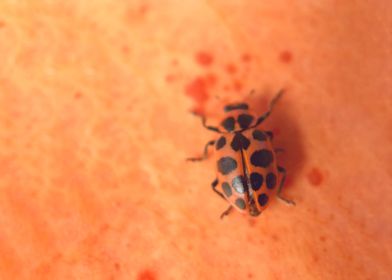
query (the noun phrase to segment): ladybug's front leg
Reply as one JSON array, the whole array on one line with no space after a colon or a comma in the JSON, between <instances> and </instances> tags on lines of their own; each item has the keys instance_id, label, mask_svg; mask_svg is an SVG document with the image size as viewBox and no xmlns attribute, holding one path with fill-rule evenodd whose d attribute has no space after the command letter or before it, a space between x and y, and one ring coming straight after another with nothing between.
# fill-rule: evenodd
<instances>
[{"instance_id":1,"label":"ladybug's front leg","mask_svg":"<svg viewBox=\"0 0 392 280\"><path fill-rule=\"evenodd\" d=\"M269 108L267 112L266 112L261 116L257 119L256 123L251 127L255 127L257 126L270 116L271 113L273 109L275 104L282 95L283 95L284 91L283 89L281 90L280 90L272 100L269 105Z\"/></svg>"},{"instance_id":2,"label":"ladybug's front leg","mask_svg":"<svg viewBox=\"0 0 392 280\"><path fill-rule=\"evenodd\" d=\"M284 184L286 177L286 170L282 167L278 166L278 173L279 171L282 175L282 178L278 189L277 192L277 197L282 200L288 204L296 205L294 201L286 198L285 197L281 195L282 188Z\"/></svg>"},{"instance_id":3,"label":"ladybug's front leg","mask_svg":"<svg viewBox=\"0 0 392 280\"><path fill-rule=\"evenodd\" d=\"M188 158L187 157L187 161L200 161L204 160L208 158L208 147L213 145L215 144L215 140L212 140L207 143L206 144L204 148L203 156L202 157Z\"/></svg>"}]
</instances>

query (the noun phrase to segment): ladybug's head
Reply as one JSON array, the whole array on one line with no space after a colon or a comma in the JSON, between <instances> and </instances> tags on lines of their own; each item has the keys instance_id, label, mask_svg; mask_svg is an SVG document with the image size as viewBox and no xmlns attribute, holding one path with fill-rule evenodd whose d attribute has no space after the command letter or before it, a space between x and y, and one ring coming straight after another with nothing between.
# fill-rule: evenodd
<instances>
[{"instance_id":1,"label":"ladybug's head","mask_svg":"<svg viewBox=\"0 0 392 280\"><path fill-rule=\"evenodd\" d=\"M232 103L234 104L229 104L224 107L224 111L226 112L226 116L220 124L221 131L230 132L242 131L250 127L254 120L254 117L250 114L248 112L249 107L247 103Z\"/></svg>"}]
</instances>

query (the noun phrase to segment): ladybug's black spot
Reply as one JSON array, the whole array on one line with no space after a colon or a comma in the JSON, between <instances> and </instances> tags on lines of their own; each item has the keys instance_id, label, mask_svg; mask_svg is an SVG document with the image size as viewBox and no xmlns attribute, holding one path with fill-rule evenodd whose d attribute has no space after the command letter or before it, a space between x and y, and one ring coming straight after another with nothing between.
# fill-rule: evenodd
<instances>
[{"instance_id":1,"label":"ladybug's black spot","mask_svg":"<svg viewBox=\"0 0 392 280\"><path fill-rule=\"evenodd\" d=\"M218 171L224 175L226 175L228 174L237 168L237 164L236 160L231 157L223 157L218 160L217 165Z\"/></svg>"},{"instance_id":2,"label":"ladybug's black spot","mask_svg":"<svg viewBox=\"0 0 392 280\"><path fill-rule=\"evenodd\" d=\"M252 122L254 118L252 118L254 117L248 114L241 114L238 116L238 120L237 120L241 128L244 129L248 128Z\"/></svg>"},{"instance_id":3,"label":"ladybug's black spot","mask_svg":"<svg viewBox=\"0 0 392 280\"><path fill-rule=\"evenodd\" d=\"M240 133L236 133L231 143L231 147L232 147L234 151L238 151L242 149L246 149L245 150L249 147L250 143L250 141L244 136Z\"/></svg>"},{"instance_id":4,"label":"ladybug's black spot","mask_svg":"<svg viewBox=\"0 0 392 280\"><path fill-rule=\"evenodd\" d=\"M235 110L248 110L248 105L245 103L239 103L235 104L229 104L224 107L224 111L226 112L229 112Z\"/></svg>"},{"instance_id":5,"label":"ladybug's black spot","mask_svg":"<svg viewBox=\"0 0 392 280\"><path fill-rule=\"evenodd\" d=\"M277 179L276 175L273 173L268 173L266 177L266 184L268 189L273 189L275 187Z\"/></svg>"},{"instance_id":6,"label":"ladybug's black spot","mask_svg":"<svg viewBox=\"0 0 392 280\"><path fill-rule=\"evenodd\" d=\"M232 195L232 191L230 186L227 182L223 182L225 183L222 183L222 189L226 197L230 197Z\"/></svg>"},{"instance_id":7,"label":"ladybug's black spot","mask_svg":"<svg viewBox=\"0 0 392 280\"><path fill-rule=\"evenodd\" d=\"M251 163L255 166L266 168L267 167L273 162L273 156L272 152L266 149L261 149L263 150L258 150L254 152L251 156Z\"/></svg>"},{"instance_id":8,"label":"ladybug's black spot","mask_svg":"<svg viewBox=\"0 0 392 280\"><path fill-rule=\"evenodd\" d=\"M230 117L226 118L226 119L222 121L221 125L228 131L233 131L235 126L235 121L234 117Z\"/></svg>"},{"instance_id":9,"label":"ladybug's black spot","mask_svg":"<svg viewBox=\"0 0 392 280\"><path fill-rule=\"evenodd\" d=\"M255 140L262 141L266 141L267 139L267 138L266 134L259 130L254 130L252 134L252 135Z\"/></svg>"},{"instance_id":10,"label":"ladybug's black spot","mask_svg":"<svg viewBox=\"0 0 392 280\"><path fill-rule=\"evenodd\" d=\"M216 143L216 150L218 150L224 147L226 143L226 138L223 136L219 138Z\"/></svg>"},{"instance_id":11,"label":"ladybug's black spot","mask_svg":"<svg viewBox=\"0 0 392 280\"><path fill-rule=\"evenodd\" d=\"M267 204L269 199L267 195L263 193L264 194L259 195L258 198L258 202L262 207L266 205Z\"/></svg>"},{"instance_id":12,"label":"ladybug's black spot","mask_svg":"<svg viewBox=\"0 0 392 280\"><path fill-rule=\"evenodd\" d=\"M232 182L232 186L235 191L236 189L236 192L241 193L241 194L245 192L245 187L246 183L244 177L242 176L238 176L234 178L233 178Z\"/></svg>"},{"instance_id":13,"label":"ladybug's black spot","mask_svg":"<svg viewBox=\"0 0 392 280\"><path fill-rule=\"evenodd\" d=\"M250 174L250 180L252 188L252 189L256 191L259 190L263 183L263 176L260 174L256 172L254 172Z\"/></svg>"},{"instance_id":14,"label":"ladybug's black spot","mask_svg":"<svg viewBox=\"0 0 392 280\"><path fill-rule=\"evenodd\" d=\"M245 199L239 198L237 200L236 198L235 204L238 208L243 209L247 208L246 207L246 204L244 200Z\"/></svg>"}]
</instances>

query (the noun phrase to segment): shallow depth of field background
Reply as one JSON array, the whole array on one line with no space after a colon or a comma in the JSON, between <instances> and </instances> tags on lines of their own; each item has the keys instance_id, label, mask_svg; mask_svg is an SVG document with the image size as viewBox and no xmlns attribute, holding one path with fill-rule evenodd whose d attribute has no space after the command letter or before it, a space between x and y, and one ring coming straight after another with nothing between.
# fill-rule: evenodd
<instances>
[{"instance_id":1,"label":"shallow depth of field background","mask_svg":"<svg viewBox=\"0 0 392 280\"><path fill-rule=\"evenodd\" d=\"M171 0L129 1L24 1L2 0L0 8L0 279L128 279L149 280L172 279L389 279L392 272L392 251L387 249L392 242L392 98L391 87L392 5L390 1L287 1L236 1L232 0L188 1ZM257 220L234 212L222 221L218 217L228 205L211 192L210 184L214 177L214 162L186 164L185 157L200 155L204 144L213 137L190 112L205 113L211 123L217 123L222 115L221 108L226 102L243 100L253 88L250 104L263 113L271 97L283 87L286 93L265 125L274 131L276 145L285 149L278 160L289 171L285 194L298 203L293 209L275 200Z\"/></svg>"}]
</instances>

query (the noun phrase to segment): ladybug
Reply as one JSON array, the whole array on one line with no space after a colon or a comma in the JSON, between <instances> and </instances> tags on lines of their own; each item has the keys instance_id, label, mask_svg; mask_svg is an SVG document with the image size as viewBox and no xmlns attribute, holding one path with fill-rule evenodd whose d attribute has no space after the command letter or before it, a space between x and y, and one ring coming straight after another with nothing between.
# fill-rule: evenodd
<instances>
[{"instance_id":1,"label":"ladybug","mask_svg":"<svg viewBox=\"0 0 392 280\"><path fill-rule=\"evenodd\" d=\"M270 115L275 104L282 95L283 89L270 102L268 111L260 116L256 117L249 111L249 107L247 103L241 103L229 104L224 107L225 117L218 127L206 125L206 117L202 116L202 125L207 129L220 134L218 139L209 141L205 146L203 157L189 158L190 161L200 161L208 158L208 148L215 145L215 150L214 154L217 170L217 176L211 185L214 192L225 200L229 202L230 206L219 216L222 218L230 213L234 208L242 213L247 213L251 216L257 216L261 214L268 205L273 194L276 193L278 198L289 204L295 205L294 201L287 199L281 195L282 188L286 177L286 170L277 164L276 155L282 149L274 149L272 143L273 136L272 132L263 130L260 126Z\"/></svg>"}]
</instances>

